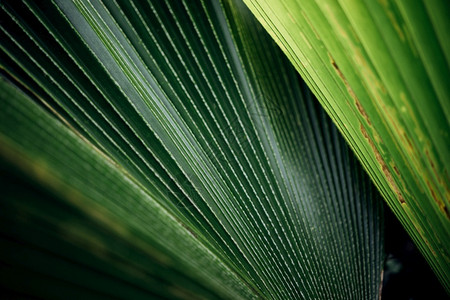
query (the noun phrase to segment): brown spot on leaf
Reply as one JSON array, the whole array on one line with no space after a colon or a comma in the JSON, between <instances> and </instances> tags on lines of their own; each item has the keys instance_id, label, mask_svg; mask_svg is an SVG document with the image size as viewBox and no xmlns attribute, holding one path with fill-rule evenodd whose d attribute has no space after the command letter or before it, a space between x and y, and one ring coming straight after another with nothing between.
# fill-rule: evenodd
<instances>
[{"instance_id":1,"label":"brown spot on leaf","mask_svg":"<svg viewBox=\"0 0 450 300\"><path fill-rule=\"evenodd\" d=\"M425 150L425 153L429 163L432 169L434 174L438 181L441 185L445 185L441 176L439 176L438 172L432 159L431 158L430 154L428 150Z\"/></svg>"},{"instance_id":2,"label":"brown spot on leaf","mask_svg":"<svg viewBox=\"0 0 450 300\"><path fill-rule=\"evenodd\" d=\"M348 83L348 82L343 74L330 54L328 54L332 65L338 75L342 80L348 92L354 101L357 108L359 112L370 126L372 125L368 115L367 114L356 95L353 90Z\"/></svg>"},{"instance_id":3,"label":"brown spot on leaf","mask_svg":"<svg viewBox=\"0 0 450 300\"><path fill-rule=\"evenodd\" d=\"M435 201L439 208L447 219L450 219L450 217L448 209L445 204L442 200L438 198L431 184L427 179L426 182L426 183L433 199Z\"/></svg>"},{"instance_id":4,"label":"brown spot on leaf","mask_svg":"<svg viewBox=\"0 0 450 300\"><path fill-rule=\"evenodd\" d=\"M406 203L403 197L388 168L377 148L365 129L361 123L360 125L360 129L363 135L368 141L375 155L375 157L381 168L384 174L386 179L393 190L397 196L401 204L406 204Z\"/></svg>"},{"instance_id":5,"label":"brown spot on leaf","mask_svg":"<svg viewBox=\"0 0 450 300\"><path fill-rule=\"evenodd\" d=\"M359 101L356 97L355 95L355 103L357 108L360 113L365 119L370 126L371 124L371 122L367 114Z\"/></svg>"},{"instance_id":6,"label":"brown spot on leaf","mask_svg":"<svg viewBox=\"0 0 450 300\"><path fill-rule=\"evenodd\" d=\"M449 218L450 220L450 213L447 206L444 205L443 210L444 210L444 214L448 220Z\"/></svg>"},{"instance_id":7,"label":"brown spot on leaf","mask_svg":"<svg viewBox=\"0 0 450 300\"><path fill-rule=\"evenodd\" d=\"M422 237L428 247L428 248L432 253L436 258L437 256L437 255L435 251L428 240L425 238L424 237L422 233L421 235Z\"/></svg>"},{"instance_id":8,"label":"brown spot on leaf","mask_svg":"<svg viewBox=\"0 0 450 300\"><path fill-rule=\"evenodd\" d=\"M393 166L393 168L395 172L399 177L400 175L400 173L397 167L395 166Z\"/></svg>"},{"instance_id":9,"label":"brown spot on leaf","mask_svg":"<svg viewBox=\"0 0 450 300\"><path fill-rule=\"evenodd\" d=\"M403 132L404 139L405 139L408 144L409 148L410 150L411 148L411 151L414 149L412 145L411 141L405 132Z\"/></svg>"}]
</instances>

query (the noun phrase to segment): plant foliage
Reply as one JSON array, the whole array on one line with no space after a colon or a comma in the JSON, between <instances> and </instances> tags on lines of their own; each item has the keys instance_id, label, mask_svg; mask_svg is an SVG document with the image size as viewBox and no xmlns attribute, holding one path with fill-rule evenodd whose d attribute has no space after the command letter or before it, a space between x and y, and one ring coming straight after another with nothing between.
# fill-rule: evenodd
<instances>
[{"instance_id":1,"label":"plant foliage","mask_svg":"<svg viewBox=\"0 0 450 300\"><path fill-rule=\"evenodd\" d=\"M244 0L249 7L277 42L316 95L366 169L389 205L406 229L440 279L446 290L450 293L450 186L449 168L450 158L450 36L450 2L443 0L420 1L324 0Z\"/></svg>"},{"instance_id":2,"label":"plant foliage","mask_svg":"<svg viewBox=\"0 0 450 300\"><path fill-rule=\"evenodd\" d=\"M3 199L3 240L11 242L1 259L14 270L33 269L25 275L32 281L44 274L48 289L40 289L40 284L7 287L16 291L50 297L58 292L125 297L216 298L333 299L374 299L378 298L383 255L381 207L373 187L337 131L276 45L241 2L229 1L111 1L58 0L54 1L2 1L0 26L1 64L5 76L20 85L29 94L28 98L2 81L0 117L0 148L9 182L28 188L11 188ZM27 260L9 260L15 251L26 251ZM44 268L39 263L44 255L52 267Z\"/></svg>"}]
</instances>

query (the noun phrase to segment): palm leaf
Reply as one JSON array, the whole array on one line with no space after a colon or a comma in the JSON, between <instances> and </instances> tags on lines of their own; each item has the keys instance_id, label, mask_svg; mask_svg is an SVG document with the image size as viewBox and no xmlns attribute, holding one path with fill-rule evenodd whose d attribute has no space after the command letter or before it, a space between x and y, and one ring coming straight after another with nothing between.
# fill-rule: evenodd
<instances>
[{"instance_id":1,"label":"palm leaf","mask_svg":"<svg viewBox=\"0 0 450 300\"><path fill-rule=\"evenodd\" d=\"M50 2L22 1L1 2L1 29L2 68L38 101L111 160L145 192L194 235L199 243L222 263L214 268L220 269L224 265L247 285L247 290L238 285L229 291L244 297L255 295L262 298L345 299L374 299L378 296L382 261L381 207L370 184L333 125L316 105L312 96L283 55L241 3L205 1L174 2L110 1L58 1ZM220 296L229 297L223 289L219 289L209 282L199 282ZM132 202L123 202L124 208L141 215ZM116 207L104 202L107 209L115 213ZM7 132L13 129L10 122L2 129ZM151 220L151 215L147 216L144 209L142 220ZM23 136L14 130L9 134ZM66 165L74 162L69 156Z\"/></svg>"},{"instance_id":2,"label":"palm leaf","mask_svg":"<svg viewBox=\"0 0 450 300\"><path fill-rule=\"evenodd\" d=\"M1 225L1 246L2 274L8 270L8 276L0 278L3 285L7 283L22 293L29 293L57 299L66 294L71 298L99 297L144 298L152 295L165 298L255 298L254 294L240 279L158 203L149 192L144 190L118 166L61 124L5 81L0 81L0 145L2 178Z\"/></svg>"},{"instance_id":3,"label":"palm leaf","mask_svg":"<svg viewBox=\"0 0 450 300\"><path fill-rule=\"evenodd\" d=\"M450 291L449 184L448 168L450 160L449 148L450 86L447 81L450 77L449 18L450 6L448 1L301 1L274 1L244 0L283 50L311 88L361 161L389 205L411 236L448 291Z\"/></svg>"}]
</instances>

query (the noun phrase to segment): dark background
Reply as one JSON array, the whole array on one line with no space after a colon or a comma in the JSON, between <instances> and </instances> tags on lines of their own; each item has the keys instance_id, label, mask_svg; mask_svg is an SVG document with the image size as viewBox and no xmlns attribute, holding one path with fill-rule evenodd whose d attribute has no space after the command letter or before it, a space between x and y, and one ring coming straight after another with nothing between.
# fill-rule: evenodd
<instances>
[{"instance_id":1,"label":"dark background","mask_svg":"<svg viewBox=\"0 0 450 300\"><path fill-rule=\"evenodd\" d=\"M385 245L386 257L384 269L384 276L381 300L433 300L450 299L433 272L402 226L385 203Z\"/></svg>"}]
</instances>

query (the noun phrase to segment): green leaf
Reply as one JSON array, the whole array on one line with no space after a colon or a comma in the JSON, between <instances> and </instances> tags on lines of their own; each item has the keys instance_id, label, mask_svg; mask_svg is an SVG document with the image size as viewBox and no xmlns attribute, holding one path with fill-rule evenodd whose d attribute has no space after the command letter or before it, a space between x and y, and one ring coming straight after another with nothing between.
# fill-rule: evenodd
<instances>
[{"instance_id":1,"label":"green leaf","mask_svg":"<svg viewBox=\"0 0 450 300\"><path fill-rule=\"evenodd\" d=\"M450 59L449 42L450 22L448 16L450 12L449 2L441 0L423 1L338 1L334 0L318 1L310 0L302 1L286 0L280 1L244 0L248 6L282 49L311 88L361 161L389 205L414 240L448 292L450 291L450 216L449 212L450 114Z\"/></svg>"},{"instance_id":2,"label":"green leaf","mask_svg":"<svg viewBox=\"0 0 450 300\"><path fill-rule=\"evenodd\" d=\"M288 61L242 3L231 1L151 1L61 1L52 2L6 1L1 3L1 30L2 68L55 112L53 113L113 161L136 185L160 204L168 214L189 229L200 244L218 258L218 268L224 265L244 282L235 289L244 297L250 297L252 293L240 288L245 283L259 298L342 299L374 299L378 297L383 256L381 206L373 187L333 125L325 115ZM124 209L151 221L144 203L142 210L123 200ZM198 284L217 292L213 283L199 280ZM69 158L64 162L69 165L77 161ZM216 293L223 296L226 285ZM117 208L104 204L114 213ZM177 239L167 237L169 243Z\"/></svg>"},{"instance_id":3,"label":"green leaf","mask_svg":"<svg viewBox=\"0 0 450 300\"><path fill-rule=\"evenodd\" d=\"M120 168L95 148L86 143L5 81L0 80L0 145L2 178L1 225L1 254L2 266L7 265L16 278L2 278L2 282L17 284L14 280L20 281L19 292L30 292L52 297L74 292L83 297L101 297L143 298L153 294L160 297L185 298L199 297L254 298L253 292L228 268L157 202L152 195L142 189ZM39 283L49 281L44 291L39 291ZM56 282L57 291L51 287Z\"/></svg>"}]
</instances>

